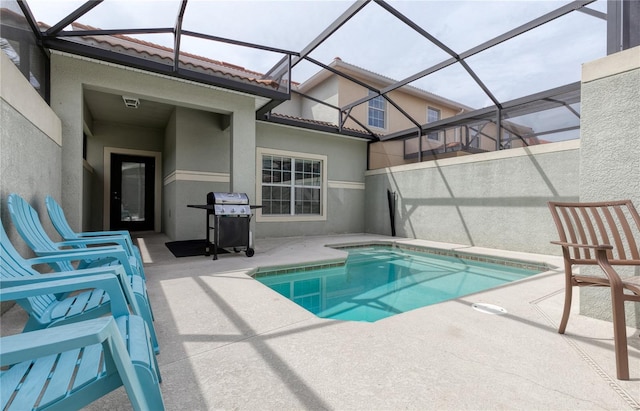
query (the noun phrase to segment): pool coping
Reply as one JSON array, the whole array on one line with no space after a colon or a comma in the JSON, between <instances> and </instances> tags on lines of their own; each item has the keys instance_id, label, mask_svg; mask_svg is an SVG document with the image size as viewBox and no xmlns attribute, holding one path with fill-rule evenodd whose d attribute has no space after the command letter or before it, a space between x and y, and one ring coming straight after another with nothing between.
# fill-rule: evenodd
<instances>
[{"instance_id":1,"label":"pool coping","mask_svg":"<svg viewBox=\"0 0 640 411\"><path fill-rule=\"evenodd\" d=\"M247 274L254 279L269 276L290 274L294 272L340 267L345 265L348 255L346 250L353 248L362 248L376 246L390 247L405 250L429 254L446 256L480 262L484 262L522 269L535 270L539 274L558 269L559 267L543 260L542 255L540 260L512 256L496 255L489 249L478 249L469 246L453 245L445 245L439 246L423 244L419 244L411 240L369 240L344 243L325 244L325 247L331 248L337 251L345 251L345 256L338 258L326 259L304 263L281 265L260 266L250 270Z\"/></svg>"}]
</instances>

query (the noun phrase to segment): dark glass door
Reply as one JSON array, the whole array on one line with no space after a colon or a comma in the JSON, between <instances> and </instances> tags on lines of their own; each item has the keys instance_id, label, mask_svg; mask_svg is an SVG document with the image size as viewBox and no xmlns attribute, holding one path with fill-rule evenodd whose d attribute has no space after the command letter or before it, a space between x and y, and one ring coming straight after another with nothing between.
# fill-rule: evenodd
<instances>
[{"instance_id":1,"label":"dark glass door","mask_svg":"<svg viewBox=\"0 0 640 411\"><path fill-rule=\"evenodd\" d=\"M110 229L115 230L125 229L133 231L154 230L154 196L155 158L151 157L117 154L111 154Z\"/></svg>"}]
</instances>

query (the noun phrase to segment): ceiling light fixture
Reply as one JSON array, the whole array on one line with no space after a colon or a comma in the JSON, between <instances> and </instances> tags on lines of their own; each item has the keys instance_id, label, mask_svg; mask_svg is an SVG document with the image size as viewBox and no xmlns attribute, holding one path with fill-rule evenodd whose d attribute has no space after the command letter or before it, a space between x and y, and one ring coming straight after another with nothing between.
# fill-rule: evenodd
<instances>
[{"instance_id":1,"label":"ceiling light fixture","mask_svg":"<svg viewBox=\"0 0 640 411\"><path fill-rule=\"evenodd\" d=\"M138 98L125 96L123 94L122 98L126 107L131 108L138 108L140 104L140 102Z\"/></svg>"}]
</instances>

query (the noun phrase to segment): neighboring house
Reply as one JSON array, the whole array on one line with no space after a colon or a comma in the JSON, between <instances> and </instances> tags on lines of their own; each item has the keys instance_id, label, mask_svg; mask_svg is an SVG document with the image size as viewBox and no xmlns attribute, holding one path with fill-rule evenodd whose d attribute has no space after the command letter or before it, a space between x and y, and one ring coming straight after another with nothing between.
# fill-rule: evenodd
<instances>
[{"instance_id":1,"label":"neighboring house","mask_svg":"<svg viewBox=\"0 0 640 411\"><path fill-rule=\"evenodd\" d=\"M325 122L378 135L383 141L386 136L415 128L417 133L416 123L420 125L437 122L447 118L473 111L473 108L412 86L404 86L388 93L389 101L363 85L371 85L379 90L394 84L395 80L350 64L337 57L329 64L330 68L344 74L344 77L324 68L305 82L292 85L292 99L273 109L274 115L283 115ZM418 158L418 152L422 150L422 160L468 154L497 150L497 128L495 122L482 121L475 124L451 127L443 130L436 130L422 136L422 146L420 150L418 137L371 143L368 164L371 169L416 162ZM524 145L524 139L529 144L536 144L535 139L525 137L533 132L530 128L511 123L503 124L502 148L518 147ZM375 94L375 97L352 108L348 117L338 109ZM395 105L402 107L402 112Z\"/></svg>"}]
</instances>

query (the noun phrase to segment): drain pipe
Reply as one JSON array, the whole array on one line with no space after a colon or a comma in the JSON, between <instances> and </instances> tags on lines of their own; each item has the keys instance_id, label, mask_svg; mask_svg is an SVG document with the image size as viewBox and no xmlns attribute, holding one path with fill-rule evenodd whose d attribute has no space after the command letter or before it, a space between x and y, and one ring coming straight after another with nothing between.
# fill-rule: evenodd
<instances>
[{"instance_id":1,"label":"drain pipe","mask_svg":"<svg viewBox=\"0 0 640 411\"><path fill-rule=\"evenodd\" d=\"M391 234L394 238L396 235L395 220L395 216L397 196L396 192L393 192L389 189L387 189L387 192L389 211L391 230Z\"/></svg>"}]
</instances>

